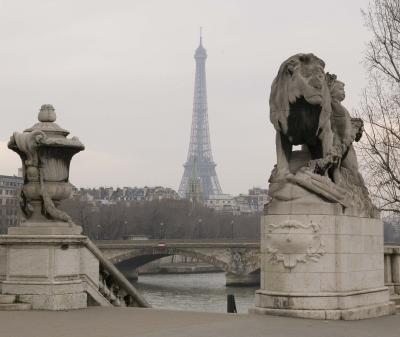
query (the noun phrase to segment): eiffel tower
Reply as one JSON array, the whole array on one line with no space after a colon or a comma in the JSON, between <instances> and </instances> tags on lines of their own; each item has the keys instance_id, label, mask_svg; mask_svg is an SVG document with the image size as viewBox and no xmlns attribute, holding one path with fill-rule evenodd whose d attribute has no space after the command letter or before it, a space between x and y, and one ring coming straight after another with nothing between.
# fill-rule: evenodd
<instances>
[{"instance_id":1,"label":"eiffel tower","mask_svg":"<svg viewBox=\"0 0 400 337\"><path fill-rule=\"evenodd\" d=\"M208 120L207 105L206 77L205 66L207 55L206 50L202 44L202 36L200 31L200 45L196 50L194 56L196 63L195 83L192 122L189 149L186 163L184 165L184 171L178 192L182 198L186 198L191 199L191 186L193 181L198 181L203 200L207 200L210 195L217 195L222 194L222 192L215 169L216 165L213 160L210 141ZM196 177L192 176L195 171Z\"/></svg>"}]
</instances>

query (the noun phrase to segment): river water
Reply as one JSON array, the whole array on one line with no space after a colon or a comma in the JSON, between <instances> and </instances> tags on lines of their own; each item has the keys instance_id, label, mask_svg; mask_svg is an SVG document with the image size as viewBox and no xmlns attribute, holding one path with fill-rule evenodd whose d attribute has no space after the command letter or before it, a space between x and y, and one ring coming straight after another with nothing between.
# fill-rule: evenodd
<instances>
[{"instance_id":1,"label":"river water","mask_svg":"<svg viewBox=\"0 0 400 337\"><path fill-rule=\"evenodd\" d=\"M202 274L162 274L140 275L139 281L133 284L143 295L148 302L155 308L160 308L180 310L202 311L213 312L226 312L227 308L227 294L234 294L238 313L247 313L249 307L254 306L255 291L259 287L225 287L225 273L204 273Z\"/></svg>"}]
</instances>

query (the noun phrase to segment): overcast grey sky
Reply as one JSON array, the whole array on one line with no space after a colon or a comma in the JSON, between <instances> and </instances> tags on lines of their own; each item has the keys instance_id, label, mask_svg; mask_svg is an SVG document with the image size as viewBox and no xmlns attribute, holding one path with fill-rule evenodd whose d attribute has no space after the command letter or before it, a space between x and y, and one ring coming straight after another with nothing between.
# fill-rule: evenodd
<instances>
[{"instance_id":1,"label":"overcast grey sky","mask_svg":"<svg viewBox=\"0 0 400 337\"><path fill-rule=\"evenodd\" d=\"M304 1L208 0L126 0L44 0L30 1L0 0L0 112L0 174L15 174L20 164L18 156L6 148L6 143L13 131L21 131L35 123L40 105L46 103L54 104L58 117L57 122L86 144L86 150L75 157L71 166L71 182L78 186L126 186L163 185L178 189L189 144L195 65L193 55L198 43L199 27L203 25L203 41L208 53L206 68L207 74L209 116L212 148L222 189L226 193L242 193L252 186L265 186L275 160L274 131L269 121L268 98L271 83L282 61L297 52L312 52L325 60L327 70L346 83L347 99L343 102L351 110L357 107L362 89L366 84L366 74L361 62L368 35L359 10L368 6L368 0Z\"/></svg>"}]
</instances>

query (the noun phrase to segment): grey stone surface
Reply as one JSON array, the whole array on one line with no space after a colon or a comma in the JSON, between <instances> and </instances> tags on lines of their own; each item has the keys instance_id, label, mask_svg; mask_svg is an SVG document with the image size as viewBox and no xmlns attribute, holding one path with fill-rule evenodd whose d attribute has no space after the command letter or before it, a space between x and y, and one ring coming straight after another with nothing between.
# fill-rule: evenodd
<instances>
[{"instance_id":1,"label":"grey stone surface","mask_svg":"<svg viewBox=\"0 0 400 337\"><path fill-rule=\"evenodd\" d=\"M80 252L80 274L85 276L88 282L89 282L96 288L98 288L99 280L99 263L96 257L87 249L82 249Z\"/></svg>"},{"instance_id":2,"label":"grey stone surface","mask_svg":"<svg viewBox=\"0 0 400 337\"><path fill-rule=\"evenodd\" d=\"M87 308L87 289L89 285L97 289L99 281L99 262L87 252L85 236L80 235L82 228L75 225L67 214L57 208L60 202L72 194L72 186L69 182L69 167L72 156L85 148L77 138L67 138L69 132L63 129L55 123L56 117L54 109L51 105L43 105L40 110L37 124L21 133L15 132L8 143L9 148L21 156L24 182L21 194L21 208L26 218L19 226L9 228L8 235L0 236L1 256L0 274L2 279L1 286L1 293L16 295L18 299L29 303L33 309L62 310Z\"/></svg>"},{"instance_id":3,"label":"grey stone surface","mask_svg":"<svg viewBox=\"0 0 400 337\"><path fill-rule=\"evenodd\" d=\"M132 308L108 308L94 307L86 310L63 311L52 311L0 312L0 325L2 335L9 337L13 336L26 337L124 337L132 336L151 337L264 337L270 336L282 337L399 337L399 315L382 317L361 321L329 321L270 316L210 313Z\"/></svg>"},{"instance_id":4,"label":"grey stone surface","mask_svg":"<svg viewBox=\"0 0 400 337\"><path fill-rule=\"evenodd\" d=\"M310 203L308 208L303 208L303 214L290 214L290 207L280 214L269 214L262 217L261 253L261 289L256 292L256 306L255 313L281 314L287 316L292 313L294 317L333 319L362 319L394 312L394 305L389 302L389 291L384 285L383 244L382 221L374 218L343 215L335 215L335 209L329 214L314 214L325 210Z\"/></svg>"},{"instance_id":5,"label":"grey stone surface","mask_svg":"<svg viewBox=\"0 0 400 337\"><path fill-rule=\"evenodd\" d=\"M28 294L19 296L21 301L28 303L32 306L32 309L47 310L62 310L81 309L87 307L87 295L84 291L79 293L53 294L48 295L42 294Z\"/></svg>"},{"instance_id":6,"label":"grey stone surface","mask_svg":"<svg viewBox=\"0 0 400 337\"><path fill-rule=\"evenodd\" d=\"M250 313L257 314L284 316L291 317L312 319L325 320L360 320L384 316L394 314L395 308L393 301L380 304L368 306L356 307L349 309L333 310L327 309L323 310L314 309L316 310L287 309L265 308L256 307L249 310Z\"/></svg>"},{"instance_id":7,"label":"grey stone surface","mask_svg":"<svg viewBox=\"0 0 400 337\"><path fill-rule=\"evenodd\" d=\"M377 217L377 211L370 199L362 177L358 171L357 159L352 143L361 139L363 125L361 120L352 118L342 103L345 97L344 88L344 83L337 80L336 76L325 72L325 63L313 54L296 54L283 62L272 84L270 98L270 118L277 132L276 136L277 164L271 175L270 193L277 200L299 202L303 203L314 202L321 198L340 205L364 216ZM302 151L292 151L293 145L302 145Z\"/></svg>"},{"instance_id":8,"label":"grey stone surface","mask_svg":"<svg viewBox=\"0 0 400 337\"><path fill-rule=\"evenodd\" d=\"M81 235L44 235L40 236L36 235L31 236L17 235L5 235L0 237L0 242L6 250L6 269L5 278L2 283L2 293L18 295L19 301L31 303L33 309L60 310L87 308L87 282L94 288L98 289L99 275L99 263L84 245L86 237Z\"/></svg>"},{"instance_id":9,"label":"grey stone surface","mask_svg":"<svg viewBox=\"0 0 400 337\"><path fill-rule=\"evenodd\" d=\"M38 118L39 122L22 133L14 132L7 146L21 156L24 182L21 194L22 204L21 208L27 220L21 226L42 227L54 227L63 222L73 225L71 218L64 212L57 208L59 202L69 197L72 193L73 188L69 181L69 167L72 156L84 149L83 144L75 137L67 139L68 132L54 123L56 116L53 106L49 105L43 105L40 110ZM35 234L27 231L20 234ZM53 234L48 232L43 231L43 234ZM13 234L18 234L16 230Z\"/></svg>"},{"instance_id":10,"label":"grey stone surface","mask_svg":"<svg viewBox=\"0 0 400 337\"><path fill-rule=\"evenodd\" d=\"M32 305L29 303L12 303L8 304L0 304L0 311L21 311L30 310L32 309Z\"/></svg>"},{"instance_id":11,"label":"grey stone surface","mask_svg":"<svg viewBox=\"0 0 400 337\"><path fill-rule=\"evenodd\" d=\"M74 224L71 225L67 223L63 222L54 222L56 221L41 223L37 223L29 221L23 222L20 226L14 227L8 227L8 235L78 235L82 233L82 227L78 226Z\"/></svg>"},{"instance_id":12,"label":"grey stone surface","mask_svg":"<svg viewBox=\"0 0 400 337\"><path fill-rule=\"evenodd\" d=\"M271 121L276 129L277 163L270 177L270 192L273 200L266 206L261 223L261 288L256 293L256 307L252 312L319 319L361 319L390 314L395 310L394 304L389 301L389 290L384 285L383 240L383 226L377 210L373 205L358 169L357 158L352 144L361 138L363 125L361 120L352 118L342 103L345 97L344 83L337 80L336 76L325 72L325 63L313 54L297 54L283 62L272 85L270 99L270 109ZM292 151L293 145L302 145L301 151Z\"/></svg>"},{"instance_id":13,"label":"grey stone surface","mask_svg":"<svg viewBox=\"0 0 400 337\"><path fill-rule=\"evenodd\" d=\"M73 187L69 182L69 170L72 157L85 148L76 137L67 138L69 132L63 129L55 123L56 115L52 105L42 105L38 116L39 122L22 133L14 132L7 146L21 156L24 182L21 194L21 208L26 218L18 227L9 229L8 235L0 236L0 244L5 248L0 251L1 264L0 269L1 293L17 295L30 303L34 309L59 310L86 308L88 303L87 294L90 293L89 304L124 306L150 306L145 300L117 269L111 264L88 238L80 235L82 228L74 224L70 216L58 208L60 202L72 195Z\"/></svg>"}]
</instances>

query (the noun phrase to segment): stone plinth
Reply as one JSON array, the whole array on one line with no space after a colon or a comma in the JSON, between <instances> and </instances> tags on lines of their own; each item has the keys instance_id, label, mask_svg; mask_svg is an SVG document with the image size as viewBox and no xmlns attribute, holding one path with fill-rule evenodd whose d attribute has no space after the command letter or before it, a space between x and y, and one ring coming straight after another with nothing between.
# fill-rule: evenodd
<instances>
[{"instance_id":1,"label":"stone plinth","mask_svg":"<svg viewBox=\"0 0 400 337\"><path fill-rule=\"evenodd\" d=\"M8 227L8 235L80 235L82 232L82 227L74 224L70 224L66 222L54 221L44 221L39 222L31 221L26 221L22 222L19 226L15 227Z\"/></svg>"},{"instance_id":2,"label":"stone plinth","mask_svg":"<svg viewBox=\"0 0 400 337\"><path fill-rule=\"evenodd\" d=\"M2 293L18 295L20 301L32 304L32 309L59 310L87 308L87 296L85 290L85 281L91 273L87 271L92 269L96 271L98 281L98 263L93 266L94 261L84 246L85 236L79 235L1 235L0 241L5 250L5 273L2 285Z\"/></svg>"},{"instance_id":3,"label":"stone plinth","mask_svg":"<svg viewBox=\"0 0 400 337\"><path fill-rule=\"evenodd\" d=\"M279 201L270 203L262 219L261 258L261 287L256 293L256 307L250 311L256 313L320 319L336 319L355 320L386 315L394 312L394 304L390 302L388 289L384 285L383 242L383 227L381 219L361 217L335 203L321 202L300 203Z\"/></svg>"}]
</instances>

